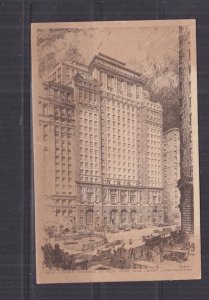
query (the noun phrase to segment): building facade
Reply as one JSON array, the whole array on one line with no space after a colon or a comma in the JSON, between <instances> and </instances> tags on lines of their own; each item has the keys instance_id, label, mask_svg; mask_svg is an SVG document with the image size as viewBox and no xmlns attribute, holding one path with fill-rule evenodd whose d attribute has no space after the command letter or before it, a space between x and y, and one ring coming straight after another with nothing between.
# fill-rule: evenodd
<instances>
[{"instance_id":1,"label":"building facade","mask_svg":"<svg viewBox=\"0 0 209 300\"><path fill-rule=\"evenodd\" d=\"M164 218L165 224L176 225L180 225L181 216L180 215L180 207L179 209L180 201L180 192L178 186L178 181L180 178L180 134L178 128L174 128L164 132L164 154L163 152L164 160L163 166L164 170L164 211Z\"/></svg>"},{"instance_id":2,"label":"building facade","mask_svg":"<svg viewBox=\"0 0 209 300\"><path fill-rule=\"evenodd\" d=\"M40 111L46 110L45 114L40 114L40 120L42 130L47 146L43 145L43 163L45 171L44 175L51 183L43 181L49 189L45 188L49 206L57 218L67 218L71 224L81 228L91 228L100 229L106 226L119 227L123 225L130 225L134 227L138 225L152 226L164 223L163 198L163 172L162 165L163 161L162 108L160 104L150 101L148 92L144 90L144 84L140 74L130 69L123 63L100 53L94 57L88 66L64 61L54 68L43 85L45 96L40 95L39 100ZM47 147L48 154L44 153Z\"/></svg>"},{"instance_id":3,"label":"building facade","mask_svg":"<svg viewBox=\"0 0 209 300\"><path fill-rule=\"evenodd\" d=\"M193 195L193 169L192 146L192 119L191 96L191 68L190 45L190 37L189 30L185 27L180 26L179 29L179 82L180 96L179 100L180 106L180 157L181 173L181 177L179 181L179 187L181 195L180 207L181 209L181 220L182 230L188 233L193 233L194 229L194 218Z\"/></svg>"}]
</instances>

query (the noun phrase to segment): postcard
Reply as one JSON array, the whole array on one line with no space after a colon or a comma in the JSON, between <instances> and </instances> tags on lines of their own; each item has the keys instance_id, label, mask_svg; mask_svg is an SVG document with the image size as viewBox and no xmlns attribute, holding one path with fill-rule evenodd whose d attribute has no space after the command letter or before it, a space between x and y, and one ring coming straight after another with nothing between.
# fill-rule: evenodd
<instances>
[{"instance_id":1,"label":"postcard","mask_svg":"<svg viewBox=\"0 0 209 300\"><path fill-rule=\"evenodd\" d=\"M32 24L32 108L33 130L34 184L34 197L37 283L109 282L117 281L184 280L201 279L200 238L200 216L197 99L196 34L195 20L160 20L156 21L123 21L101 22L59 23L40 23Z\"/></svg>"}]
</instances>

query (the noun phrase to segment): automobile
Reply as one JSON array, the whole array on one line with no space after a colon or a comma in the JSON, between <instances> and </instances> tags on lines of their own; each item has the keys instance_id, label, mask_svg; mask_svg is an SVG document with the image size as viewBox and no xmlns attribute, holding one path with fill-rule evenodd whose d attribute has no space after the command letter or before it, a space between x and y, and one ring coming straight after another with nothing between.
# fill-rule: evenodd
<instances>
[{"instance_id":1,"label":"automobile","mask_svg":"<svg viewBox=\"0 0 209 300\"><path fill-rule=\"evenodd\" d=\"M153 238L153 235L152 234L148 235L142 236L142 241L145 242Z\"/></svg>"},{"instance_id":2,"label":"automobile","mask_svg":"<svg viewBox=\"0 0 209 300\"><path fill-rule=\"evenodd\" d=\"M122 240L116 240L110 244L113 246L122 244Z\"/></svg>"},{"instance_id":3,"label":"automobile","mask_svg":"<svg viewBox=\"0 0 209 300\"><path fill-rule=\"evenodd\" d=\"M109 231L111 233L119 233L119 230L117 228L113 227L114 228L110 228Z\"/></svg>"},{"instance_id":4,"label":"automobile","mask_svg":"<svg viewBox=\"0 0 209 300\"><path fill-rule=\"evenodd\" d=\"M168 252L164 253L164 257L163 258L167 260L176 261L180 263L184 261L187 261L188 257L188 250L183 250L175 249L177 250L173 250L167 251Z\"/></svg>"},{"instance_id":5,"label":"automobile","mask_svg":"<svg viewBox=\"0 0 209 300\"><path fill-rule=\"evenodd\" d=\"M132 229L131 226L127 225L126 225L124 229L124 231L130 231Z\"/></svg>"},{"instance_id":6,"label":"automobile","mask_svg":"<svg viewBox=\"0 0 209 300\"><path fill-rule=\"evenodd\" d=\"M153 231L153 236L158 236L162 234L164 232L161 230L156 229L154 230Z\"/></svg>"},{"instance_id":7,"label":"automobile","mask_svg":"<svg viewBox=\"0 0 209 300\"><path fill-rule=\"evenodd\" d=\"M124 230L125 229L125 225L121 225L117 228L120 230Z\"/></svg>"},{"instance_id":8,"label":"automobile","mask_svg":"<svg viewBox=\"0 0 209 300\"><path fill-rule=\"evenodd\" d=\"M137 224L137 229L141 229L140 230L144 228L145 227L141 224L139 224L138 226Z\"/></svg>"},{"instance_id":9,"label":"automobile","mask_svg":"<svg viewBox=\"0 0 209 300\"><path fill-rule=\"evenodd\" d=\"M170 233L171 232L170 228L163 228L162 233Z\"/></svg>"},{"instance_id":10,"label":"automobile","mask_svg":"<svg viewBox=\"0 0 209 300\"><path fill-rule=\"evenodd\" d=\"M175 231L180 231L181 229L181 227L180 226L176 226Z\"/></svg>"},{"instance_id":11,"label":"automobile","mask_svg":"<svg viewBox=\"0 0 209 300\"><path fill-rule=\"evenodd\" d=\"M79 235L85 235L86 234L86 230L80 230L79 233Z\"/></svg>"},{"instance_id":12,"label":"automobile","mask_svg":"<svg viewBox=\"0 0 209 300\"><path fill-rule=\"evenodd\" d=\"M156 225L159 227L162 227L166 225L162 223L160 223Z\"/></svg>"},{"instance_id":13,"label":"automobile","mask_svg":"<svg viewBox=\"0 0 209 300\"><path fill-rule=\"evenodd\" d=\"M153 262L148 261L136 260L134 263L134 269L156 269L157 267L157 265Z\"/></svg>"},{"instance_id":14,"label":"automobile","mask_svg":"<svg viewBox=\"0 0 209 300\"><path fill-rule=\"evenodd\" d=\"M73 262L73 269L78 270L78 269L82 270L84 270L82 269L87 270L88 260L87 260L80 258L82 259L78 259Z\"/></svg>"},{"instance_id":15,"label":"automobile","mask_svg":"<svg viewBox=\"0 0 209 300\"><path fill-rule=\"evenodd\" d=\"M94 233L94 231L89 229L84 229L86 230L80 230L78 234L81 235L93 235Z\"/></svg>"}]
</instances>

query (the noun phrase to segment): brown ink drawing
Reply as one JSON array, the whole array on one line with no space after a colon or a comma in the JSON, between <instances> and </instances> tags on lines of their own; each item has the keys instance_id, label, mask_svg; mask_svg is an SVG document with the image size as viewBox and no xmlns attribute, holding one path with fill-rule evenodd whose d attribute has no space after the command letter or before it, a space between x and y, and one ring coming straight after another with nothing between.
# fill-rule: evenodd
<instances>
[{"instance_id":1,"label":"brown ink drawing","mask_svg":"<svg viewBox=\"0 0 209 300\"><path fill-rule=\"evenodd\" d=\"M36 250L37 283L167 280L197 279L201 278L198 149L195 20L174 20L172 21L141 21L32 24L32 87L35 206Z\"/></svg>"}]
</instances>

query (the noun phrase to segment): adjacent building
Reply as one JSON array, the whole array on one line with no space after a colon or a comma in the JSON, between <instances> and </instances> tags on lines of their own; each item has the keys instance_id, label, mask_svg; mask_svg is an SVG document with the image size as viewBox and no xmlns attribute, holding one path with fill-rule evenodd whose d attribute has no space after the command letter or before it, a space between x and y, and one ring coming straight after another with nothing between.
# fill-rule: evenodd
<instances>
[{"instance_id":1,"label":"adjacent building","mask_svg":"<svg viewBox=\"0 0 209 300\"><path fill-rule=\"evenodd\" d=\"M164 174L164 218L165 224L172 225L180 225L180 221L181 219L179 206L180 204L180 192L178 186L178 181L180 178L180 134L178 128L172 128L164 133L164 142L163 140L164 148L164 164L163 162Z\"/></svg>"},{"instance_id":2,"label":"adjacent building","mask_svg":"<svg viewBox=\"0 0 209 300\"><path fill-rule=\"evenodd\" d=\"M192 119L191 96L191 68L190 45L190 34L188 28L180 26L179 29L179 82L180 96L179 100L180 106L180 162L181 168L180 172L181 174L179 182L179 187L181 195L180 205L181 211L181 220L182 230L188 233L193 233L194 229L194 218L193 195L193 170L192 147Z\"/></svg>"},{"instance_id":3,"label":"adjacent building","mask_svg":"<svg viewBox=\"0 0 209 300\"><path fill-rule=\"evenodd\" d=\"M94 228L99 230L105 226L118 227L124 225L136 226L141 225L152 226L164 223L163 199L163 174L162 163L163 159L162 108L159 103L150 101L148 92L144 90L144 83L139 73L128 68L124 63L100 53L92 58L92 62L87 66L74 62L64 61L57 65L50 73L47 79L43 84L43 90L38 100L40 129L43 136L42 163L44 171L43 180L43 197L53 213L58 218L67 218L71 225L81 228Z\"/></svg>"}]
</instances>

